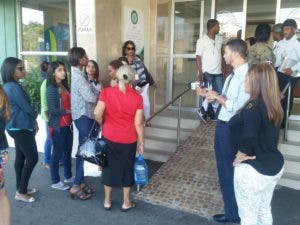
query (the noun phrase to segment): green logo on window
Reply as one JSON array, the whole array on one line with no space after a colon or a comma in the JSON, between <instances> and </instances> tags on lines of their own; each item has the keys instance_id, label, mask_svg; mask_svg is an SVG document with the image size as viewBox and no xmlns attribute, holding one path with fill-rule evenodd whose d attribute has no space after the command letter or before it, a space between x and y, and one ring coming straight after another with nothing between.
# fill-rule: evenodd
<instances>
[{"instance_id":1,"label":"green logo on window","mask_svg":"<svg viewBox=\"0 0 300 225\"><path fill-rule=\"evenodd\" d=\"M133 24L137 24L138 22L138 14L134 9L131 13L131 20Z\"/></svg>"}]
</instances>

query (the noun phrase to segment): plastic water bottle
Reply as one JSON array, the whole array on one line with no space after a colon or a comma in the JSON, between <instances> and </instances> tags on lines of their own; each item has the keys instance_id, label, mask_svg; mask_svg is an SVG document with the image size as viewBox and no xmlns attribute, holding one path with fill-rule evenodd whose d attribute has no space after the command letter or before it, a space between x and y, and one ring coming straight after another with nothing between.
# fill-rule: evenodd
<instances>
[{"instance_id":1,"label":"plastic water bottle","mask_svg":"<svg viewBox=\"0 0 300 225\"><path fill-rule=\"evenodd\" d=\"M138 185L144 185L148 184L148 168L146 163L142 155L140 154L139 154L135 161L134 168L134 174L135 184Z\"/></svg>"}]
</instances>

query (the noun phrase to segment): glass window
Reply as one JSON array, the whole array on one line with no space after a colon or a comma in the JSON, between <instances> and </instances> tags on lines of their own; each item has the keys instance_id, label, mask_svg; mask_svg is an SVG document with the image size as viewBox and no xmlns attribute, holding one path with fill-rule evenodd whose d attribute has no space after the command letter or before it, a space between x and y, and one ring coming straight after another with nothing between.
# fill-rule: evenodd
<instances>
[{"instance_id":1,"label":"glass window","mask_svg":"<svg viewBox=\"0 0 300 225\"><path fill-rule=\"evenodd\" d=\"M195 58L174 58L174 64L173 69L174 67L173 76L173 92L172 99L175 97L187 88L187 83L195 80L196 68L195 63ZM197 107L197 100L196 96L194 92L190 91L183 96L182 102L182 106L187 107Z\"/></svg>"},{"instance_id":2,"label":"glass window","mask_svg":"<svg viewBox=\"0 0 300 225\"><path fill-rule=\"evenodd\" d=\"M178 54L195 53L197 39L199 38L200 20L200 14L201 0L194 0L196 1L191 1L175 2L174 15L174 54Z\"/></svg>"},{"instance_id":3,"label":"glass window","mask_svg":"<svg viewBox=\"0 0 300 225\"><path fill-rule=\"evenodd\" d=\"M53 0L42 1L28 0L23 0L21 3L21 13L22 47L22 51L48 51L57 52L68 51L70 44L69 12L69 0L63 0L59 1Z\"/></svg>"},{"instance_id":4,"label":"glass window","mask_svg":"<svg viewBox=\"0 0 300 225\"><path fill-rule=\"evenodd\" d=\"M242 32L243 26L242 22L244 21L243 18L243 1L239 0L226 0L228 1L220 0L216 0L216 19L219 21L220 25L220 35L222 36L225 41L229 39L230 38L240 37Z\"/></svg>"}]
</instances>

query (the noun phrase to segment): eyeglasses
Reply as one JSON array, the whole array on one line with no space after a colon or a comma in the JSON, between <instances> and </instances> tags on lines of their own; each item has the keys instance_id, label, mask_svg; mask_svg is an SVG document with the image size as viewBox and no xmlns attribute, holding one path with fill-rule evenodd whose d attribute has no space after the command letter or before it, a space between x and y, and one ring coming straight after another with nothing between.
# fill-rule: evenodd
<instances>
[{"instance_id":1,"label":"eyeglasses","mask_svg":"<svg viewBox=\"0 0 300 225\"><path fill-rule=\"evenodd\" d=\"M130 50L135 51L135 47L126 47L126 50Z\"/></svg>"},{"instance_id":2,"label":"eyeglasses","mask_svg":"<svg viewBox=\"0 0 300 225\"><path fill-rule=\"evenodd\" d=\"M25 67L21 66L20 67L16 67L16 69L20 71L20 72L25 71Z\"/></svg>"}]
</instances>

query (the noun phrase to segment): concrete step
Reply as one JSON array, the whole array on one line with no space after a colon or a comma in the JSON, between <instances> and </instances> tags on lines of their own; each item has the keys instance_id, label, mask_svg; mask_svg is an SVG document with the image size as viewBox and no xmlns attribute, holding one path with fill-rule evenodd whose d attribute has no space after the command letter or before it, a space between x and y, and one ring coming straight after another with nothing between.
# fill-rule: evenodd
<instances>
[{"instance_id":1,"label":"concrete step","mask_svg":"<svg viewBox=\"0 0 300 225\"><path fill-rule=\"evenodd\" d=\"M299 180L295 180L282 177L279 181L278 184L279 185L280 185L291 188L298 190L300 190L300 182Z\"/></svg>"},{"instance_id":2,"label":"concrete step","mask_svg":"<svg viewBox=\"0 0 300 225\"><path fill-rule=\"evenodd\" d=\"M177 131L172 129L160 128L151 127L147 127L145 130L145 137L151 139L157 139L162 140L160 139L165 139L168 141L176 141L177 139ZM180 140L184 140L188 138L192 133L192 131L181 131L181 135Z\"/></svg>"},{"instance_id":3,"label":"concrete step","mask_svg":"<svg viewBox=\"0 0 300 225\"><path fill-rule=\"evenodd\" d=\"M287 131L287 140L291 142L293 142L300 143L300 130L293 130L289 128Z\"/></svg>"},{"instance_id":4,"label":"concrete step","mask_svg":"<svg viewBox=\"0 0 300 225\"><path fill-rule=\"evenodd\" d=\"M291 142L287 141L289 142L283 142L279 143L278 148L284 156L285 160L299 162L300 164L300 143L298 142Z\"/></svg>"},{"instance_id":5,"label":"concrete step","mask_svg":"<svg viewBox=\"0 0 300 225\"><path fill-rule=\"evenodd\" d=\"M293 115L295 114L289 116L289 125L296 125L300 126L300 115Z\"/></svg>"},{"instance_id":6,"label":"concrete step","mask_svg":"<svg viewBox=\"0 0 300 225\"><path fill-rule=\"evenodd\" d=\"M299 181L300 179L300 162L297 162L285 160L284 165L284 175L285 173L289 174L293 174L299 176Z\"/></svg>"},{"instance_id":7,"label":"concrete step","mask_svg":"<svg viewBox=\"0 0 300 225\"><path fill-rule=\"evenodd\" d=\"M158 116L151 120L152 127L162 128L173 129L177 129L178 119L174 117ZM184 131L190 131L194 130L200 125L200 121L199 120L187 119L183 119L182 117L180 124L181 130Z\"/></svg>"},{"instance_id":8,"label":"concrete step","mask_svg":"<svg viewBox=\"0 0 300 225\"><path fill-rule=\"evenodd\" d=\"M151 149L145 149L144 153L143 155L145 159L149 159L154 161L165 162L172 156L173 152L167 152L163 150ZM175 148L174 152L176 150Z\"/></svg>"},{"instance_id":9,"label":"concrete step","mask_svg":"<svg viewBox=\"0 0 300 225\"><path fill-rule=\"evenodd\" d=\"M176 150L177 146L177 144L176 142L172 142L163 140L153 139L147 139L146 137L145 142L145 151L147 151L147 149L150 149L154 151L163 151L167 152L172 153Z\"/></svg>"}]
</instances>

